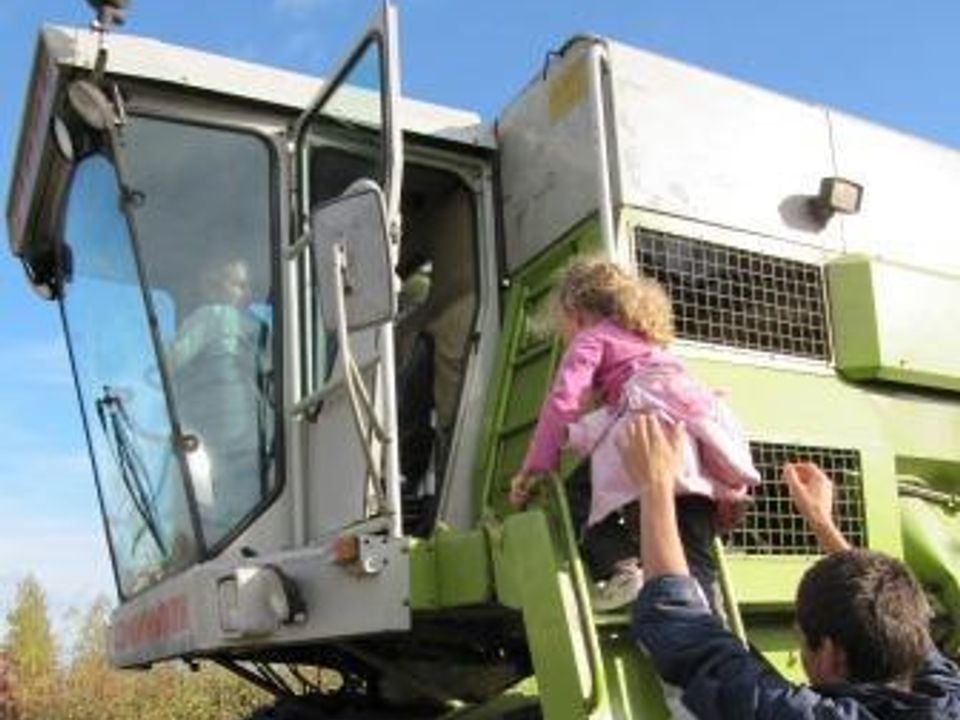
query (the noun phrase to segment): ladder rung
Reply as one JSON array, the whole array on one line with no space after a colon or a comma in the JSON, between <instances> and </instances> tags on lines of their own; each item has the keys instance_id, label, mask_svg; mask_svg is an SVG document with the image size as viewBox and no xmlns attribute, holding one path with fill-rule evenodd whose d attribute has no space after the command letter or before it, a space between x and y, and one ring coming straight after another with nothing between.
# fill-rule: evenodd
<instances>
[{"instance_id":1,"label":"ladder rung","mask_svg":"<svg viewBox=\"0 0 960 720\"><path fill-rule=\"evenodd\" d=\"M511 363L511 367L515 368L523 366L544 355L549 354L552 349L552 343L549 341L538 341L537 343L517 354Z\"/></svg>"}]
</instances>

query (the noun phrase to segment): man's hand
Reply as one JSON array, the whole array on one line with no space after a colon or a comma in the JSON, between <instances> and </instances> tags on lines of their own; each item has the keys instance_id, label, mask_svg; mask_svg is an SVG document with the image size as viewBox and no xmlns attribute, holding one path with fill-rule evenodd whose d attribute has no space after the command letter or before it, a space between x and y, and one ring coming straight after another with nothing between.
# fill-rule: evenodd
<instances>
[{"instance_id":1,"label":"man's hand","mask_svg":"<svg viewBox=\"0 0 960 720\"><path fill-rule=\"evenodd\" d=\"M508 499L511 506L517 509L522 509L526 506L530 499L532 488L536 484L537 480L536 476L519 473L512 478Z\"/></svg>"},{"instance_id":2,"label":"man's hand","mask_svg":"<svg viewBox=\"0 0 960 720\"><path fill-rule=\"evenodd\" d=\"M792 499L798 511L805 519L825 551L832 552L849 549L849 544L834 523L833 518L834 483L814 463L787 463L783 469L783 476L787 484Z\"/></svg>"},{"instance_id":3,"label":"man's hand","mask_svg":"<svg viewBox=\"0 0 960 720\"><path fill-rule=\"evenodd\" d=\"M672 496L676 479L680 471L685 433L683 423L668 423L651 414L644 413L637 416L627 424L618 440L619 451L626 471L638 487L641 496L653 493L660 493Z\"/></svg>"},{"instance_id":4,"label":"man's hand","mask_svg":"<svg viewBox=\"0 0 960 720\"><path fill-rule=\"evenodd\" d=\"M834 490L833 482L813 463L787 463L783 468L783 476L788 486L791 497L798 511L811 525L822 524L830 521L832 517Z\"/></svg>"},{"instance_id":5,"label":"man's hand","mask_svg":"<svg viewBox=\"0 0 960 720\"><path fill-rule=\"evenodd\" d=\"M680 471L685 433L682 423L669 424L650 414L640 414L627 423L617 443L625 469L638 488L640 497L641 558L645 578L649 580L664 575L690 575L678 530L674 490L676 479Z\"/></svg>"}]
</instances>

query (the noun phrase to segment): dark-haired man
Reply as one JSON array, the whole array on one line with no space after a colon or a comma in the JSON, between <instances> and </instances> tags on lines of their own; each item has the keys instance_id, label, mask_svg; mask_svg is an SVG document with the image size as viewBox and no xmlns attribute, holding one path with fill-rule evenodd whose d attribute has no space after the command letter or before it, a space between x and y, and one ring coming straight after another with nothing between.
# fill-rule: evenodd
<instances>
[{"instance_id":1,"label":"dark-haired man","mask_svg":"<svg viewBox=\"0 0 960 720\"><path fill-rule=\"evenodd\" d=\"M675 520L673 481L677 471L683 428L663 424L653 416L640 416L620 439L624 463L640 488L642 558L646 582L634 608L634 634L666 684L679 688L683 707L699 719L806 718L838 718L846 720L937 720L960 717L960 677L956 666L936 652L928 633L929 609L921 588L903 564L878 552L851 549L832 521L833 485L814 464L791 464L783 471L795 504L828 554L806 573L797 592L797 618L802 644L801 656L812 687L792 685L741 645L709 610L687 567Z\"/></svg>"}]
</instances>

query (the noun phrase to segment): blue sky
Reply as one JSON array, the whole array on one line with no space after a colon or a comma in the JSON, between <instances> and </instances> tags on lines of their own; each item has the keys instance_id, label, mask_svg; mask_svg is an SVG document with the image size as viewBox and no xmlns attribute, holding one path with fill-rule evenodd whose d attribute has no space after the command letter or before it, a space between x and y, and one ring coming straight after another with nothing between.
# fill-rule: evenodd
<instances>
[{"instance_id":1,"label":"blue sky","mask_svg":"<svg viewBox=\"0 0 960 720\"><path fill-rule=\"evenodd\" d=\"M806 0L797 3L745 0L399 0L404 93L417 98L474 110L490 121L540 67L546 52L579 31L602 34L814 102L825 104L960 148L960 94L955 90L960 51L955 35L960 23L960 3L949 0ZM18 578L33 570L47 588L56 614L112 589L106 548L100 530L91 475L55 306L41 301L29 291L18 266L7 252L0 252L0 589L0 612L4 612ZM372 0L133 0L126 31L318 75L343 51L374 8ZM0 58L4 79L0 87L0 188L6 193L36 33L41 23L87 24L91 16L83 0L0 0ZM7 248L5 224L0 245Z\"/></svg>"}]
</instances>

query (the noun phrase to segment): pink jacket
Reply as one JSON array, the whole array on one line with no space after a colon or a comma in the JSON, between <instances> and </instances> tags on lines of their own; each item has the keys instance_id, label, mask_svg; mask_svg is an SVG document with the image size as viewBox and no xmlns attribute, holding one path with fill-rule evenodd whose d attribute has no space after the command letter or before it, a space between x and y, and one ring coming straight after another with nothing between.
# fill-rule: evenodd
<instances>
[{"instance_id":1,"label":"pink jacket","mask_svg":"<svg viewBox=\"0 0 960 720\"><path fill-rule=\"evenodd\" d=\"M689 438L684 451L683 469L677 483L677 493L702 495L717 500L722 519L731 517L749 489L761 480L753 464L747 441L731 410L721 398L695 381L675 356L609 321L602 321L578 333L571 341L557 371L551 391L544 402L523 470L529 473L556 470L561 449L566 444L579 455L591 455L592 499L588 523L594 524L614 510L636 499L638 495L621 462L616 442L623 424L637 411L654 411L668 421L684 421ZM599 391L604 406L594 412L584 413L591 391Z\"/></svg>"}]
</instances>

